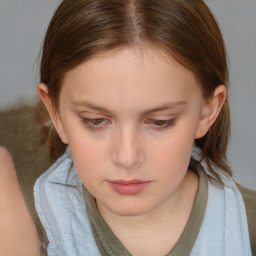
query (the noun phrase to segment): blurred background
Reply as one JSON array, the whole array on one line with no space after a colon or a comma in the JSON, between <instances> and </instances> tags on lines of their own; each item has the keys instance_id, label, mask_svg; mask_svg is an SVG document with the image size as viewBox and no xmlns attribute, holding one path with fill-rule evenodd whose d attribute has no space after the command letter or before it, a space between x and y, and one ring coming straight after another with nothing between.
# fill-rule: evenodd
<instances>
[{"instance_id":1,"label":"blurred background","mask_svg":"<svg viewBox=\"0 0 256 256\"><path fill-rule=\"evenodd\" d=\"M256 189L256 77L256 0L206 0L206 2L211 9L217 19L223 33L229 58L230 78L231 82L230 87L230 101L231 107L232 129L231 139L228 152L229 162L234 172L235 179L241 184L251 188ZM34 104L36 96L36 85L38 81L38 65L37 60L47 26L55 9L61 1L57 0L0 0L0 110L11 108L23 103Z\"/></svg>"}]
</instances>

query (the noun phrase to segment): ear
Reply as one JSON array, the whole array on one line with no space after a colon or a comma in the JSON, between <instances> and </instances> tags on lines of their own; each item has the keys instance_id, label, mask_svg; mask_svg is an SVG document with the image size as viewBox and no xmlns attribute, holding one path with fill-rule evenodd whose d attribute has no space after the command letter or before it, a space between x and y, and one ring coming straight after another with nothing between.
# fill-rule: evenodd
<instances>
[{"instance_id":1,"label":"ear","mask_svg":"<svg viewBox=\"0 0 256 256\"><path fill-rule=\"evenodd\" d=\"M195 139L197 139L201 138L206 134L217 118L221 110L221 109L227 98L227 91L226 86L222 85L219 86L215 88L215 89L212 97L206 101L203 107L201 115L196 133Z\"/></svg>"},{"instance_id":2,"label":"ear","mask_svg":"<svg viewBox=\"0 0 256 256\"><path fill-rule=\"evenodd\" d=\"M55 108L52 103L52 101L48 93L48 89L47 85L43 83L39 83L37 86L37 91L39 96L43 102L48 111L51 118L53 124L63 143L68 144L67 136L66 135L61 121L60 116L58 112Z\"/></svg>"}]
</instances>

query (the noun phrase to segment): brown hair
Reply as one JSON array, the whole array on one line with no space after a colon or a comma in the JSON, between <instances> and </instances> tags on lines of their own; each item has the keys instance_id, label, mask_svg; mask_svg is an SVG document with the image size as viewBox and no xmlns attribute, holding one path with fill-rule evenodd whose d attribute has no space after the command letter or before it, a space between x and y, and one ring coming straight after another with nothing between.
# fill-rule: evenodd
<instances>
[{"instance_id":1,"label":"brown hair","mask_svg":"<svg viewBox=\"0 0 256 256\"><path fill-rule=\"evenodd\" d=\"M192 71L199 81L205 98L210 98L216 87L223 84L227 86L228 82L228 72L225 47L221 33L215 19L206 5L202 0L64 0L57 9L48 28L43 45L40 72L41 82L47 84L50 97L54 106L58 108L58 98L61 88L62 79L65 73L83 62L96 55L106 51L123 47L133 47L142 44L153 45L171 55L181 64ZM196 146L201 149L201 160L205 160L211 173L219 179L218 174L213 170L214 165L230 175L232 172L226 162L226 153L230 129L230 119L229 104L227 99L216 121L204 137L195 141ZM65 151L66 145L62 143L53 126L44 126L50 118L42 102L39 102L36 111L42 127L42 141L47 142L50 155L54 162Z\"/></svg>"}]
</instances>

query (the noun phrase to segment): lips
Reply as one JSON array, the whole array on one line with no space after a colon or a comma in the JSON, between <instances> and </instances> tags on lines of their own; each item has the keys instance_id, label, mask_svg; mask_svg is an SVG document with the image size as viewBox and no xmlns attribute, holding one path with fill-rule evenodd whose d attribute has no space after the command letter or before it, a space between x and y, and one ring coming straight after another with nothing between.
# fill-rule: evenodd
<instances>
[{"instance_id":1,"label":"lips","mask_svg":"<svg viewBox=\"0 0 256 256\"><path fill-rule=\"evenodd\" d=\"M133 180L128 181L122 180L117 180L113 181L108 181L111 188L118 193L124 195L135 195L143 191L151 182L151 181Z\"/></svg>"}]
</instances>

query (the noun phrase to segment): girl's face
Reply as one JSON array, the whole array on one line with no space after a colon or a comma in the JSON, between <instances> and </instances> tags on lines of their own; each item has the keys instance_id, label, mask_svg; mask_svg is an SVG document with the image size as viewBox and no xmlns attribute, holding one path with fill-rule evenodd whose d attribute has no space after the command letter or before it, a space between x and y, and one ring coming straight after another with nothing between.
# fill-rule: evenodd
<instances>
[{"instance_id":1,"label":"girl's face","mask_svg":"<svg viewBox=\"0 0 256 256\"><path fill-rule=\"evenodd\" d=\"M60 95L59 116L55 125L63 141L69 144L72 154L75 167L83 184L96 199L99 209L105 210L118 215L127 216L143 215L163 207L175 199L182 187L183 180L186 175L194 139L204 135L204 111L207 112L206 105L199 86L192 72L188 70L169 57L158 51L149 49L140 54L134 49L124 49L94 58L80 65L65 75Z\"/></svg>"}]
</instances>

